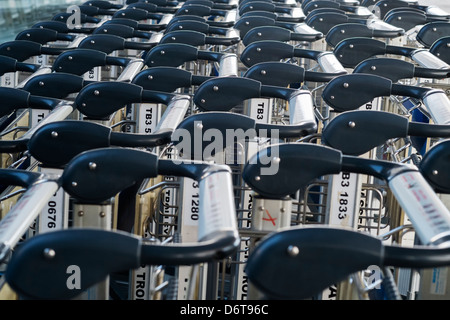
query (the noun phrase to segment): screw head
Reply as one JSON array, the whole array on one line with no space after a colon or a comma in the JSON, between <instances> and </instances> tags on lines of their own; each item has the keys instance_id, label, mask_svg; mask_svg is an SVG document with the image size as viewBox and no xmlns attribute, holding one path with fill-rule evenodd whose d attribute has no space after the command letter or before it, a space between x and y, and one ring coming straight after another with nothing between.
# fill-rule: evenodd
<instances>
[{"instance_id":1,"label":"screw head","mask_svg":"<svg viewBox=\"0 0 450 320\"><path fill-rule=\"evenodd\" d=\"M356 125L357 124L353 121L350 121L348 124L348 125L350 128L354 128Z\"/></svg>"},{"instance_id":2,"label":"screw head","mask_svg":"<svg viewBox=\"0 0 450 320\"><path fill-rule=\"evenodd\" d=\"M299 253L299 249L298 247L293 245L289 245L287 249L287 251L288 255L292 257L296 257Z\"/></svg>"},{"instance_id":3,"label":"screw head","mask_svg":"<svg viewBox=\"0 0 450 320\"><path fill-rule=\"evenodd\" d=\"M57 138L58 137L58 133L56 131L52 131L51 133L51 137L53 138Z\"/></svg>"},{"instance_id":4,"label":"screw head","mask_svg":"<svg viewBox=\"0 0 450 320\"><path fill-rule=\"evenodd\" d=\"M90 170L95 170L97 168L97 164L93 162L89 162L89 166L88 164Z\"/></svg>"},{"instance_id":5,"label":"screw head","mask_svg":"<svg viewBox=\"0 0 450 320\"><path fill-rule=\"evenodd\" d=\"M49 248L45 248L43 252L44 257L47 259L53 259L55 257L56 253L54 249Z\"/></svg>"}]
</instances>

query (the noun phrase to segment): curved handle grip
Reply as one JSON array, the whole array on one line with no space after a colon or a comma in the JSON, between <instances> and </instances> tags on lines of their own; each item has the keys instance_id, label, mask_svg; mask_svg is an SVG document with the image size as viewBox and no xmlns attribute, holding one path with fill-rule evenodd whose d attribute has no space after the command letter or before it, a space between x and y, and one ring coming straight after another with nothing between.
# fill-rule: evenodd
<instances>
[{"instance_id":1,"label":"curved handle grip","mask_svg":"<svg viewBox=\"0 0 450 320\"><path fill-rule=\"evenodd\" d=\"M369 38L356 37L354 38L348 38L343 40L336 45L333 51L335 55L344 67L352 68L363 61L377 55L384 55L387 51L386 47L386 43L382 42L378 40Z\"/></svg>"},{"instance_id":2,"label":"curved handle grip","mask_svg":"<svg viewBox=\"0 0 450 320\"><path fill-rule=\"evenodd\" d=\"M199 86L194 95L194 102L200 109L211 111L227 111L236 106L244 100L252 98L260 97L261 93L261 83L252 79L236 77L218 77L207 80Z\"/></svg>"},{"instance_id":3,"label":"curved handle grip","mask_svg":"<svg viewBox=\"0 0 450 320\"><path fill-rule=\"evenodd\" d=\"M69 50L65 52L60 54L54 61L52 66L52 70L56 72L62 72L74 74L80 76L89 71L93 68L97 66L103 66L107 64L106 62L107 54L103 52L96 50L88 49L84 49L80 48L80 49Z\"/></svg>"},{"instance_id":4,"label":"curved handle grip","mask_svg":"<svg viewBox=\"0 0 450 320\"><path fill-rule=\"evenodd\" d=\"M42 52L42 45L39 43L27 40L14 40L8 41L0 44L0 55L10 57L22 62L30 58L31 57L40 55Z\"/></svg>"},{"instance_id":5,"label":"curved handle grip","mask_svg":"<svg viewBox=\"0 0 450 320\"><path fill-rule=\"evenodd\" d=\"M450 140L443 140L435 145L426 152L423 157L420 163L419 167L420 171L425 178L435 190L439 193L443 193L447 194L450 193L450 189L448 171L448 165L450 158L450 154L448 150Z\"/></svg>"},{"instance_id":6,"label":"curved handle grip","mask_svg":"<svg viewBox=\"0 0 450 320\"><path fill-rule=\"evenodd\" d=\"M380 145L384 144L387 140L393 138L406 137L408 134L408 118L391 113L382 111L365 111L359 110L357 111L348 111L340 114L327 124L322 133L322 140L324 144L336 149L341 150L344 154L353 155L361 155Z\"/></svg>"},{"instance_id":7,"label":"curved handle grip","mask_svg":"<svg viewBox=\"0 0 450 320\"><path fill-rule=\"evenodd\" d=\"M28 143L28 149L31 155L46 166L55 167L61 167L67 164L73 158L77 155L85 151L98 148L110 147L110 142L111 128L91 122L71 120L64 120L51 123L43 126L36 131L30 139Z\"/></svg>"},{"instance_id":8,"label":"curved handle grip","mask_svg":"<svg viewBox=\"0 0 450 320\"><path fill-rule=\"evenodd\" d=\"M264 85L267 85L283 87L287 87L292 84L297 83L301 83L304 81L305 73L305 69L296 64L285 63L281 62L262 62L252 66L244 73L243 77L253 79L259 81Z\"/></svg>"},{"instance_id":9,"label":"curved handle grip","mask_svg":"<svg viewBox=\"0 0 450 320\"><path fill-rule=\"evenodd\" d=\"M272 61L280 61L281 59L294 58L294 48L292 45L279 41L275 41L267 40L265 41L260 41L249 44L242 52L240 58L241 61L245 66L250 67L258 63Z\"/></svg>"},{"instance_id":10,"label":"curved handle grip","mask_svg":"<svg viewBox=\"0 0 450 320\"><path fill-rule=\"evenodd\" d=\"M27 29L17 34L15 40L26 40L35 42L39 43L43 45L47 43L59 40L63 40L72 41L75 36L71 35L60 34L55 30L44 28L33 28L31 29Z\"/></svg>"},{"instance_id":11,"label":"curved handle grip","mask_svg":"<svg viewBox=\"0 0 450 320\"><path fill-rule=\"evenodd\" d=\"M195 47L186 44L176 43L165 44L161 44L156 46L147 53L145 57L145 64L149 67L165 66L178 67L189 61L193 61L198 59L198 49Z\"/></svg>"},{"instance_id":12,"label":"curved handle grip","mask_svg":"<svg viewBox=\"0 0 450 320\"><path fill-rule=\"evenodd\" d=\"M144 88L144 90L151 90L167 92L173 92L180 88L188 87L192 85L193 76L191 72L186 70L174 67L164 66L159 67L154 67L145 69L141 71L133 78L132 83L140 86Z\"/></svg>"},{"instance_id":13,"label":"curved handle grip","mask_svg":"<svg viewBox=\"0 0 450 320\"><path fill-rule=\"evenodd\" d=\"M391 95L392 81L386 78L374 75L366 74L355 74L340 75L330 81L322 92L322 96L325 102L337 112L342 112L356 109L378 97Z\"/></svg>"},{"instance_id":14,"label":"curved handle grip","mask_svg":"<svg viewBox=\"0 0 450 320\"><path fill-rule=\"evenodd\" d=\"M383 246L381 241L367 234L352 231L322 227L295 227L290 229L274 233L262 240L249 257L245 270L251 283L257 287L268 299L308 299L319 293L331 285L344 279L354 272L366 269L372 265L383 265ZM274 274L274 277L267 277L268 274Z\"/></svg>"},{"instance_id":15,"label":"curved handle grip","mask_svg":"<svg viewBox=\"0 0 450 320\"><path fill-rule=\"evenodd\" d=\"M129 103L137 103L142 101L143 88L139 86L130 83L120 82L95 82L86 86L80 91L75 100L75 105L78 110L86 116L97 119L101 119L109 116Z\"/></svg>"},{"instance_id":16,"label":"curved handle grip","mask_svg":"<svg viewBox=\"0 0 450 320\"><path fill-rule=\"evenodd\" d=\"M79 92L83 88L85 81L82 77L74 74L65 73L61 72L56 72L58 73L53 73L38 75L29 79L23 87L22 89L29 92L33 95L39 96L50 97L60 99L64 99L70 94Z\"/></svg>"},{"instance_id":17,"label":"curved handle grip","mask_svg":"<svg viewBox=\"0 0 450 320\"><path fill-rule=\"evenodd\" d=\"M245 166L242 174L244 180L252 189L263 197L272 198L282 198L295 193L301 188L305 186L313 180L323 175L339 173L341 169L341 152L332 148L306 143L298 144L281 144L268 147L260 151L251 158Z\"/></svg>"},{"instance_id":18,"label":"curved handle grip","mask_svg":"<svg viewBox=\"0 0 450 320\"><path fill-rule=\"evenodd\" d=\"M131 186L145 178L154 177L158 174L158 160L157 155L147 152L132 149L108 147L92 150L84 152L78 155L69 162L65 168L61 178L62 184L67 193L68 193L80 202L89 203L100 203L109 199L121 191Z\"/></svg>"},{"instance_id":19,"label":"curved handle grip","mask_svg":"<svg viewBox=\"0 0 450 320\"><path fill-rule=\"evenodd\" d=\"M35 72L39 69L39 65L30 64L21 62L18 62L17 59L11 57L5 56L0 56L0 76L5 74L6 73L20 71Z\"/></svg>"}]
</instances>

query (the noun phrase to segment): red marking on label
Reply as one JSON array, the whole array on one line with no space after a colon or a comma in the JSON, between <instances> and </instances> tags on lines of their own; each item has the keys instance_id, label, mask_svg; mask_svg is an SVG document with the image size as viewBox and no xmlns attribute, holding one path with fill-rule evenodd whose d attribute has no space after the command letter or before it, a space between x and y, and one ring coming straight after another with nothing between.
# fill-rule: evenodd
<instances>
[{"instance_id":1,"label":"red marking on label","mask_svg":"<svg viewBox=\"0 0 450 320\"><path fill-rule=\"evenodd\" d=\"M278 218L272 218L272 217L268 211L269 210L265 210L269 218L263 218L263 221L271 221L274 227L275 225L276 227L275 220Z\"/></svg>"}]
</instances>

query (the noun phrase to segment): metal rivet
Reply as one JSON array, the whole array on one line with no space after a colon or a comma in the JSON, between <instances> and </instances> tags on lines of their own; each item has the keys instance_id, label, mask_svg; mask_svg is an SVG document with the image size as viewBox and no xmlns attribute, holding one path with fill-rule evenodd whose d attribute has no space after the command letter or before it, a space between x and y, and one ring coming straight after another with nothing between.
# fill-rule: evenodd
<instances>
[{"instance_id":1,"label":"metal rivet","mask_svg":"<svg viewBox=\"0 0 450 320\"><path fill-rule=\"evenodd\" d=\"M207 101L205 99L201 99L201 103L205 103Z\"/></svg>"},{"instance_id":2,"label":"metal rivet","mask_svg":"<svg viewBox=\"0 0 450 320\"><path fill-rule=\"evenodd\" d=\"M55 257L56 253L54 249L49 248L45 248L43 252L45 258L49 259L53 259Z\"/></svg>"},{"instance_id":3,"label":"metal rivet","mask_svg":"<svg viewBox=\"0 0 450 320\"><path fill-rule=\"evenodd\" d=\"M402 20L402 17L398 17L397 20Z\"/></svg>"},{"instance_id":4,"label":"metal rivet","mask_svg":"<svg viewBox=\"0 0 450 320\"><path fill-rule=\"evenodd\" d=\"M438 170L433 170L432 173L434 175L438 175Z\"/></svg>"},{"instance_id":5,"label":"metal rivet","mask_svg":"<svg viewBox=\"0 0 450 320\"><path fill-rule=\"evenodd\" d=\"M252 10L253 10L253 6L249 6L249 9Z\"/></svg>"},{"instance_id":6,"label":"metal rivet","mask_svg":"<svg viewBox=\"0 0 450 320\"><path fill-rule=\"evenodd\" d=\"M71 183L72 187L76 187L77 186L77 182L73 182Z\"/></svg>"},{"instance_id":7,"label":"metal rivet","mask_svg":"<svg viewBox=\"0 0 450 320\"><path fill-rule=\"evenodd\" d=\"M203 124L201 123L197 123L196 126L197 129L202 129L203 128Z\"/></svg>"},{"instance_id":8,"label":"metal rivet","mask_svg":"<svg viewBox=\"0 0 450 320\"><path fill-rule=\"evenodd\" d=\"M102 218L106 216L105 212L101 211L103 212L100 212L99 216L100 214L100 218L101 216Z\"/></svg>"},{"instance_id":9,"label":"metal rivet","mask_svg":"<svg viewBox=\"0 0 450 320\"><path fill-rule=\"evenodd\" d=\"M245 60L250 61L251 59L249 57Z\"/></svg>"},{"instance_id":10,"label":"metal rivet","mask_svg":"<svg viewBox=\"0 0 450 320\"><path fill-rule=\"evenodd\" d=\"M376 66L371 66L371 70L375 71L377 69Z\"/></svg>"},{"instance_id":11,"label":"metal rivet","mask_svg":"<svg viewBox=\"0 0 450 320\"><path fill-rule=\"evenodd\" d=\"M322 22L323 22L323 18L320 18L319 21Z\"/></svg>"},{"instance_id":12,"label":"metal rivet","mask_svg":"<svg viewBox=\"0 0 450 320\"><path fill-rule=\"evenodd\" d=\"M51 133L51 137L53 138L57 138L58 137L58 133L56 131L52 131Z\"/></svg>"},{"instance_id":13,"label":"metal rivet","mask_svg":"<svg viewBox=\"0 0 450 320\"><path fill-rule=\"evenodd\" d=\"M68 60L73 60L73 58L74 57L70 56L69 55Z\"/></svg>"},{"instance_id":14,"label":"metal rivet","mask_svg":"<svg viewBox=\"0 0 450 320\"><path fill-rule=\"evenodd\" d=\"M94 93L94 95L98 96L100 93L98 90L95 90Z\"/></svg>"},{"instance_id":15,"label":"metal rivet","mask_svg":"<svg viewBox=\"0 0 450 320\"><path fill-rule=\"evenodd\" d=\"M219 87L217 86L213 86L213 91L218 91L219 89Z\"/></svg>"},{"instance_id":16,"label":"metal rivet","mask_svg":"<svg viewBox=\"0 0 450 320\"><path fill-rule=\"evenodd\" d=\"M256 50L257 52L261 52L262 49L261 48L257 48Z\"/></svg>"},{"instance_id":17,"label":"metal rivet","mask_svg":"<svg viewBox=\"0 0 450 320\"><path fill-rule=\"evenodd\" d=\"M435 28L431 29L435 32L437 31L437 28Z\"/></svg>"},{"instance_id":18,"label":"metal rivet","mask_svg":"<svg viewBox=\"0 0 450 320\"><path fill-rule=\"evenodd\" d=\"M164 55L165 53L164 49L163 51L162 49L160 52L161 55Z\"/></svg>"},{"instance_id":19,"label":"metal rivet","mask_svg":"<svg viewBox=\"0 0 450 320\"><path fill-rule=\"evenodd\" d=\"M263 35L261 34L263 33L259 32L258 31L257 36L261 37Z\"/></svg>"},{"instance_id":20,"label":"metal rivet","mask_svg":"<svg viewBox=\"0 0 450 320\"><path fill-rule=\"evenodd\" d=\"M91 44L95 44L95 41L93 40L90 41Z\"/></svg>"},{"instance_id":21,"label":"metal rivet","mask_svg":"<svg viewBox=\"0 0 450 320\"><path fill-rule=\"evenodd\" d=\"M281 159L278 157L273 157L272 159L274 163L280 163Z\"/></svg>"},{"instance_id":22,"label":"metal rivet","mask_svg":"<svg viewBox=\"0 0 450 320\"><path fill-rule=\"evenodd\" d=\"M342 34L345 34L345 30L343 28L341 31Z\"/></svg>"},{"instance_id":23,"label":"metal rivet","mask_svg":"<svg viewBox=\"0 0 450 320\"><path fill-rule=\"evenodd\" d=\"M287 249L287 254L288 252L289 256L294 257L298 255L299 253L299 249L298 247L293 245L289 245Z\"/></svg>"},{"instance_id":24,"label":"metal rivet","mask_svg":"<svg viewBox=\"0 0 450 320\"><path fill-rule=\"evenodd\" d=\"M28 33L25 35L28 37L32 36Z\"/></svg>"},{"instance_id":25,"label":"metal rivet","mask_svg":"<svg viewBox=\"0 0 450 320\"><path fill-rule=\"evenodd\" d=\"M109 31L107 29L103 29L104 33L107 33Z\"/></svg>"},{"instance_id":26,"label":"metal rivet","mask_svg":"<svg viewBox=\"0 0 450 320\"><path fill-rule=\"evenodd\" d=\"M11 49L11 47L7 47L7 51L10 51Z\"/></svg>"},{"instance_id":27,"label":"metal rivet","mask_svg":"<svg viewBox=\"0 0 450 320\"><path fill-rule=\"evenodd\" d=\"M171 39L171 40L175 41L176 39L177 38L172 36Z\"/></svg>"},{"instance_id":28,"label":"metal rivet","mask_svg":"<svg viewBox=\"0 0 450 320\"><path fill-rule=\"evenodd\" d=\"M447 47L450 47L450 43L447 43Z\"/></svg>"},{"instance_id":29,"label":"metal rivet","mask_svg":"<svg viewBox=\"0 0 450 320\"><path fill-rule=\"evenodd\" d=\"M185 9L184 12L187 13L190 11L187 9Z\"/></svg>"},{"instance_id":30,"label":"metal rivet","mask_svg":"<svg viewBox=\"0 0 450 320\"><path fill-rule=\"evenodd\" d=\"M349 121L348 125L350 128L354 128L356 125L357 124L353 121Z\"/></svg>"},{"instance_id":31,"label":"metal rivet","mask_svg":"<svg viewBox=\"0 0 450 320\"><path fill-rule=\"evenodd\" d=\"M287 210L284 208L280 208L280 212L283 213Z\"/></svg>"},{"instance_id":32,"label":"metal rivet","mask_svg":"<svg viewBox=\"0 0 450 320\"><path fill-rule=\"evenodd\" d=\"M348 88L349 86L349 84L348 83L344 83L343 86L344 88Z\"/></svg>"},{"instance_id":33,"label":"metal rivet","mask_svg":"<svg viewBox=\"0 0 450 320\"><path fill-rule=\"evenodd\" d=\"M79 211L78 214L78 216L81 216L79 217L84 216L84 211Z\"/></svg>"},{"instance_id":34,"label":"metal rivet","mask_svg":"<svg viewBox=\"0 0 450 320\"><path fill-rule=\"evenodd\" d=\"M261 70L261 72L259 72L263 75L266 75L266 71L265 70Z\"/></svg>"},{"instance_id":35,"label":"metal rivet","mask_svg":"<svg viewBox=\"0 0 450 320\"><path fill-rule=\"evenodd\" d=\"M149 79L147 80L153 80L153 76L151 75L150 74L147 78Z\"/></svg>"},{"instance_id":36,"label":"metal rivet","mask_svg":"<svg viewBox=\"0 0 450 320\"><path fill-rule=\"evenodd\" d=\"M248 20L246 23L245 21L245 25L249 25L249 24Z\"/></svg>"},{"instance_id":37,"label":"metal rivet","mask_svg":"<svg viewBox=\"0 0 450 320\"><path fill-rule=\"evenodd\" d=\"M353 49L354 47L353 43L352 45L351 43L349 46L350 49Z\"/></svg>"},{"instance_id":38,"label":"metal rivet","mask_svg":"<svg viewBox=\"0 0 450 320\"><path fill-rule=\"evenodd\" d=\"M88 164L90 170L95 170L97 168L97 164L94 162L89 162L89 166Z\"/></svg>"},{"instance_id":39,"label":"metal rivet","mask_svg":"<svg viewBox=\"0 0 450 320\"><path fill-rule=\"evenodd\" d=\"M43 86L46 84L42 81L40 81L39 84L39 86Z\"/></svg>"},{"instance_id":40,"label":"metal rivet","mask_svg":"<svg viewBox=\"0 0 450 320\"><path fill-rule=\"evenodd\" d=\"M258 208L259 211L263 211L266 209L262 206L261 206L259 207Z\"/></svg>"},{"instance_id":41,"label":"metal rivet","mask_svg":"<svg viewBox=\"0 0 450 320\"><path fill-rule=\"evenodd\" d=\"M87 106L86 103L82 103L82 107L86 107Z\"/></svg>"},{"instance_id":42,"label":"metal rivet","mask_svg":"<svg viewBox=\"0 0 450 320\"><path fill-rule=\"evenodd\" d=\"M256 176L255 179L256 181L260 181L261 179L261 177L260 176Z\"/></svg>"}]
</instances>

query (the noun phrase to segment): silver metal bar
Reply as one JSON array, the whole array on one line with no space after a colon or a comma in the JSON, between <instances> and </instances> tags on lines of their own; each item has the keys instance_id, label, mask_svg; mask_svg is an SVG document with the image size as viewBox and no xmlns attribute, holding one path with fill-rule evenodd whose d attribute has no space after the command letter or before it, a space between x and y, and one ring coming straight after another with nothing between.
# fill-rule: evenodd
<instances>
[{"instance_id":1,"label":"silver metal bar","mask_svg":"<svg viewBox=\"0 0 450 320\"><path fill-rule=\"evenodd\" d=\"M58 181L49 179L37 182L29 188L27 190L17 202L14 206L0 222L0 260L2 260L8 253L19 241L23 235L38 216L48 201L59 188Z\"/></svg>"},{"instance_id":2,"label":"silver metal bar","mask_svg":"<svg viewBox=\"0 0 450 320\"><path fill-rule=\"evenodd\" d=\"M294 124L297 125L311 123L316 124L316 119L314 109L314 104L312 95L309 90L299 90L289 99L290 124Z\"/></svg>"},{"instance_id":3,"label":"silver metal bar","mask_svg":"<svg viewBox=\"0 0 450 320\"><path fill-rule=\"evenodd\" d=\"M157 126L155 132L167 131L168 130L174 131L177 127L179 123L183 120L190 105L191 99L188 95L176 95L168 105L167 108Z\"/></svg>"},{"instance_id":4,"label":"silver metal bar","mask_svg":"<svg viewBox=\"0 0 450 320\"><path fill-rule=\"evenodd\" d=\"M389 179L388 184L395 197L400 205L405 211L415 229L416 233L424 245L429 245L448 246L450 238L450 212L442 202L434 191L421 174L415 170L413 170L401 173Z\"/></svg>"},{"instance_id":5,"label":"silver metal bar","mask_svg":"<svg viewBox=\"0 0 450 320\"><path fill-rule=\"evenodd\" d=\"M318 63L322 69L323 72L330 73L334 73L339 74L344 73L348 73L348 72L342 65L336 57L333 52L329 52L327 51L320 54L317 60Z\"/></svg>"},{"instance_id":6,"label":"silver metal bar","mask_svg":"<svg viewBox=\"0 0 450 320\"><path fill-rule=\"evenodd\" d=\"M117 78L117 81L122 82L131 82L134 77L141 71L144 66L144 60L142 59L134 59L128 63L126 67Z\"/></svg>"},{"instance_id":7,"label":"silver metal bar","mask_svg":"<svg viewBox=\"0 0 450 320\"><path fill-rule=\"evenodd\" d=\"M200 216L199 220L198 237L199 241L209 240L231 233L239 239L237 225L236 210L234 200L233 184L231 177L231 171L228 166L221 166L216 166L203 177L199 182L199 195L202 200L199 204L199 212Z\"/></svg>"},{"instance_id":8,"label":"silver metal bar","mask_svg":"<svg viewBox=\"0 0 450 320\"><path fill-rule=\"evenodd\" d=\"M435 123L441 125L446 124L450 124L450 101L444 91L440 89L434 89L427 93L425 97L422 100L424 105L430 114L432 118Z\"/></svg>"},{"instance_id":9,"label":"silver metal bar","mask_svg":"<svg viewBox=\"0 0 450 320\"><path fill-rule=\"evenodd\" d=\"M222 56L219 63L219 76L237 76L238 74L238 59L236 54L232 53L227 53Z\"/></svg>"}]
</instances>

